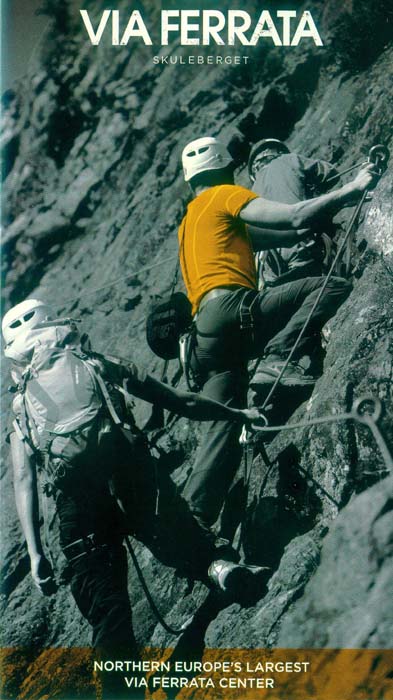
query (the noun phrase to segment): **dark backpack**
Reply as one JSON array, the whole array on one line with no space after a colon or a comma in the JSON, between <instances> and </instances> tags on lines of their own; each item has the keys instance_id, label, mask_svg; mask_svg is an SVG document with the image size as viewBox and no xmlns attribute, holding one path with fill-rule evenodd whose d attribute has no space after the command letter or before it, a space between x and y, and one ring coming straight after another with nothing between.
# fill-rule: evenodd
<instances>
[{"instance_id":1,"label":"dark backpack","mask_svg":"<svg viewBox=\"0 0 393 700\"><path fill-rule=\"evenodd\" d=\"M167 360L176 359L179 355L179 340L181 335L187 330L190 325L192 320L191 309L191 305L186 295L181 292L172 293L167 299L162 299L152 307L150 312L147 317L146 328L146 337L148 345L155 354L161 358Z\"/></svg>"},{"instance_id":2,"label":"dark backpack","mask_svg":"<svg viewBox=\"0 0 393 700\"><path fill-rule=\"evenodd\" d=\"M270 286L277 284L281 284L294 278L291 274L302 267L289 267L288 260L283 257L279 249L271 249L257 255L257 267L259 280ZM332 235L324 233L318 235L315 246L311 250L310 257L308 263L303 266L305 271L308 265L312 266L314 262L319 262L325 273L326 274L334 259L337 248L337 244ZM337 263L334 269L334 274L344 276L341 264ZM314 271L309 273L303 272L304 276L308 275L314 276ZM301 245L295 247L301 255Z\"/></svg>"}]
</instances>

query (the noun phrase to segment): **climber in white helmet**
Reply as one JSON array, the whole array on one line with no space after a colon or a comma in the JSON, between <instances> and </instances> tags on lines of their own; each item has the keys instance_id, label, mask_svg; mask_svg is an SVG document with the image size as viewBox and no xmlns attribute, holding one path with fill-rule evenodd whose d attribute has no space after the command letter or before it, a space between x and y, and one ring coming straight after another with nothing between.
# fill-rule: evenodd
<instances>
[{"instance_id":1,"label":"climber in white helmet","mask_svg":"<svg viewBox=\"0 0 393 700\"><path fill-rule=\"evenodd\" d=\"M175 389L154 379L132 364L92 352L86 334L81 335L76 321L56 318L47 304L35 299L29 299L8 310L3 319L4 354L12 362L11 373L14 383L12 421L8 431L13 465L16 506L29 553L33 581L42 594L50 595L56 591L55 574L41 540L37 473L47 496L54 496L59 521L60 545L65 558L72 593L80 610L92 626L94 647L111 658L129 658L137 653L127 589L127 565L123 542L124 532L131 532L141 539L161 561L191 577L198 578L239 600L245 589L257 587L259 595L263 594L268 573L266 569L239 564L237 554L228 543L203 530L195 520L165 470L157 470L145 437L138 428L124 400L124 391L192 419L236 420L240 424L258 420L258 409L240 410L231 408L195 394Z\"/></svg>"}]
</instances>

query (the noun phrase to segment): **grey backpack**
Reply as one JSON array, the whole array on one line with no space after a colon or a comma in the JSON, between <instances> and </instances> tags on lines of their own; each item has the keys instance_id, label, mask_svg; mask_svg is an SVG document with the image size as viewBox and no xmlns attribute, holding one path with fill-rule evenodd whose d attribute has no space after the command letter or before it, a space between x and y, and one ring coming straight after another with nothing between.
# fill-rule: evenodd
<instances>
[{"instance_id":1,"label":"grey backpack","mask_svg":"<svg viewBox=\"0 0 393 700\"><path fill-rule=\"evenodd\" d=\"M114 423L130 429L130 424L124 422L115 407L108 388L103 378L103 370L106 358L90 351L87 336L80 336L75 322L66 319L62 321L46 322L28 331L16 341L7 353L14 362L12 375L17 384L17 392L12 406L17 417L13 424L17 433L25 443L28 451L40 454L47 473L57 465L63 473L89 458L89 451L98 449L102 431L107 434ZM118 386L117 390L126 394L125 388ZM110 362L122 363L111 357Z\"/></svg>"}]
</instances>

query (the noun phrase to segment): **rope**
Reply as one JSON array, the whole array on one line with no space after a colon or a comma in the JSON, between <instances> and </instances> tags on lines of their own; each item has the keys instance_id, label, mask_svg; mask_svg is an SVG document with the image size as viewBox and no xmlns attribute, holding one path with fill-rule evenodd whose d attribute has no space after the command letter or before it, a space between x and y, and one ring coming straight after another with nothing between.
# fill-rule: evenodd
<instances>
[{"instance_id":1,"label":"rope","mask_svg":"<svg viewBox=\"0 0 393 700\"><path fill-rule=\"evenodd\" d=\"M263 403L260 410L263 411L268 404L276 390L303 336L308 325L333 273L333 271L346 245L365 199L367 195L367 190L365 190L351 217L347 231L338 249L321 288L298 336L279 374L274 382ZM246 443L244 446L245 474L248 470L248 477L246 477L245 484L247 488L251 477L252 467L248 469L248 463L251 458ZM259 429L260 431L270 432L293 429L295 426L280 425L282 426L272 426ZM322 418L320 419L315 419L318 423L333 422L336 418ZM297 427L307 427L312 424L309 422L305 424L297 424ZM254 370L254 377L259 365L259 361Z\"/></svg>"},{"instance_id":2,"label":"rope","mask_svg":"<svg viewBox=\"0 0 393 700\"><path fill-rule=\"evenodd\" d=\"M272 386L262 405L261 410L265 409L271 399L295 352L313 315L315 310L318 305L332 275L335 267L346 245L355 223L369 191L365 189L360 200L353 213L349 223L347 231L338 249L320 290L304 324L280 372ZM257 365L255 372L259 366Z\"/></svg>"},{"instance_id":3,"label":"rope","mask_svg":"<svg viewBox=\"0 0 393 700\"><path fill-rule=\"evenodd\" d=\"M312 427L310 426L321 424L337 422L351 419L355 418L349 412L344 414L338 414L335 416L326 416L296 423L290 424L286 424L270 426L256 427L254 428L256 432L272 432L286 430L298 429Z\"/></svg>"},{"instance_id":4,"label":"rope","mask_svg":"<svg viewBox=\"0 0 393 700\"><path fill-rule=\"evenodd\" d=\"M132 560L145 595L152 611L158 621L165 630L171 634L178 636L184 632L191 623L192 619L187 621L178 629L171 627L165 620L161 614L150 592L133 548L129 537L126 534L125 541L127 548Z\"/></svg>"},{"instance_id":5,"label":"rope","mask_svg":"<svg viewBox=\"0 0 393 700\"><path fill-rule=\"evenodd\" d=\"M350 420L354 420L367 426L372 433L376 443L384 460L386 469L376 471L375 474L382 473L385 475L393 471L393 459L381 432L378 427L377 422L382 413L382 404L380 400L370 396L363 396L356 400L353 405L351 412L338 414L334 416L324 416L294 423L270 426L266 425L262 426L251 425L251 429L255 432L260 432L264 433L273 432L277 432L283 430L292 430L302 428L306 429L311 427L317 425ZM340 505L303 467L299 467L302 472L338 507ZM275 462L271 462L263 445L264 453L262 455L267 467L267 472L263 483L260 490L261 495L264 491L268 476ZM235 542L239 531L240 536L239 539L238 550L241 546L243 529L246 521L246 509L233 539ZM251 441L247 436L242 434L243 440L243 446L246 453L246 462L247 462L247 450ZM247 463L246 463L245 478L245 485L248 490L249 483L251 476L251 470L247 473ZM372 413L362 413L362 409L366 404L371 404L372 408ZM253 448L254 439L251 444Z\"/></svg>"},{"instance_id":6,"label":"rope","mask_svg":"<svg viewBox=\"0 0 393 700\"><path fill-rule=\"evenodd\" d=\"M262 411L265 409L271 399L297 348L313 315L316 308L319 303L341 255L344 250L360 211L367 196L368 190L365 190L351 217L346 234L343 238L329 269L323 284L308 315L302 328L280 372L267 395L260 409ZM272 426L257 429L263 432L272 432L282 430L289 430L298 427L307 427L313 425L309 420L306 424L302 423L290 425ZM247 443L243 445L244 450L245 470L245 486L248 487L252 471L248 464L252 457L249 453L254 449L249 450ZM337 418L327 418L315 419L316 423L334 422ZM254 376L256 374L260 361L259 361L254 370ZM243 520L239 527L242 531L243 524Z\"/></svg>"},{"instance_id":7,"label":"rope","mask_svg":"<svg viewBox=\"0 0 393 700\"><path fill-rule=\"evenodd\" d=\"M361 198L352 215L345 235L337 251L333 261L329 269L324 282L304 324L279 374L273 384L261 407L261 412L265 409L271 399L299 344L333 273L335 266L347 244L362 207L366 199L368 192L368 187L363 193ZM377 426L375 417L364 417L363 420L358 411L357 414L347 414L345 420L349 417L354 418L368 425L385 461L388 471L393 469L393 461L388 448ZM385 147L376 146L370 150L368 161L380 166L380 175L382 167L386 168L389 157L389 152ZM265 432L294 429L296 427L308 427L314 424L337 421L337 417L326 417L319 419L314 419L315 422L308 421L306 424L302 423L287 425L265 427L258 429ZM331 178L331 180L358 167L358 163L354 166ZM254 370L254 377L260 362L260 360ZM248 480L252 477L250 469ZM374 156L371 155L374 150ZM246 450L246 443L244 447ZM245 459L247 462L247 455Z\"/></svg>"},{"instance_id":8,"label":"rope","mask_svg":"<svg viewBox=\"0 0 393 700\"><path fill-rule=\"evenodd\" d=\"M284 430L305 429L316 425L339 422L349 420L353 420L367 426L372 433L383 458L388 472L393 471L393 459L381 432L378 427L377 422L382 412L382 404L379 399L370 396L366 396L358 399L354 404L351 412L343 413L332 416L324 416L294 423L288 424L269 426L265 425L260 427L255 425L251 426L254 432L276 432ZM362 413L362 408L366 403L373 404L373 410L372 414Z\"/></svg>"},{"instance_id":9,"label":"rope","mask_svg":"<svg viewBox=\"0 0 393 700\"><path fill-rule=\"evenodd\" d=\"M346 246L362 207L368 194L369 188L367 187L363 192L361 197L352 215L345 235L342 240L327 274L324 283L304 324L294 345L273 385L263 403L262 410L266 407L282 377L300 342L315 310L326 288L337 262ZM379 168L379 175L381 175L386 169L390 154L387 148L380 145L376 145L370 149L368 160L369 163L374 163L375 166Z\"/></svg>"},{"instance_id":10,"label":"rope","mask_svg":"<svg viewBox=\"0 0 393 700\"><path fill-rule=\"evenodd\" d=\"M365 165L365 161L361 161L343 170L338 172L334 175L333 175L326 180L326 183L329 183L340 178L344 175L354 170L355 169Z\"/></svg>"},{"instance_id":11,"label":"rope","mask_svg":"<svg viewBox=\"0 0 393 700\"><path fill-rule=\"evenodd\" d=\"M53 571L54 572L56 571L56 567L53 556L52 551L50 544L49 532L51 524L53 524L53 521L56 516L56 511L51 523L49 523L49 516L48 495L42 483L42 476L40 475L41 484L41 488L39 490L42 511L43 523L44 541L46 549L46 553Z\"/></svg>"},{"instance_id":12,"label":"rope","mask_svg":"<svg viewBox=\"0 0 393 700\"><path fill-rule=\"evenodd\" d=\"M63 303L57 307L60 308L74 301L94 294L98 292L116 285L125 280L130 279L134 277L138 277L142 272L148 271L164 264L178 257L175 255L161 260L161 261L151 265L143 267L138 270L126 275L121 276L112 282L101 286L89 291L80 294L74 297L69 298L62 302Z\"/></svg>"}]
</instances>

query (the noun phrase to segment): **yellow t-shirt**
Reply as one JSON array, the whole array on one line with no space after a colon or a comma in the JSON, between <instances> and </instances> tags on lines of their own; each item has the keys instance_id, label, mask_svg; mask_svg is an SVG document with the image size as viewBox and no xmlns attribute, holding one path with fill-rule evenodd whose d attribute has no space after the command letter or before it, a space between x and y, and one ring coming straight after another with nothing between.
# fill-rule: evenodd
<instances>
[{"instance_id":1,"label":"yellow t-shirt","mask_svg":"<svg viewBox=\"0 0 393 700\"><path fill-rule=\"evenodd\" d=\"M179 252L181 269L188 296L193 308L193 314L197 311L201 298L210 290L217 287L237 285L253 289L257 288L254 257L251 242L246 226L238 216L244 206L258 195L240 186L232 185L221 185L209 188L199 195L188 205L187 212L179 228Z\"/></svg>"}]
</instances>

